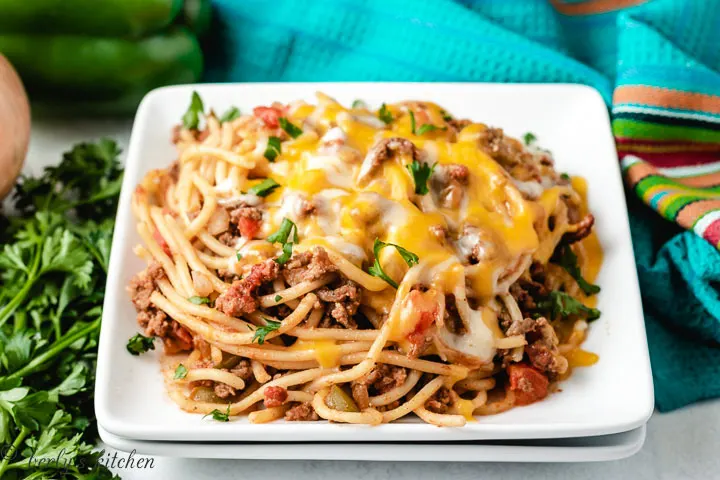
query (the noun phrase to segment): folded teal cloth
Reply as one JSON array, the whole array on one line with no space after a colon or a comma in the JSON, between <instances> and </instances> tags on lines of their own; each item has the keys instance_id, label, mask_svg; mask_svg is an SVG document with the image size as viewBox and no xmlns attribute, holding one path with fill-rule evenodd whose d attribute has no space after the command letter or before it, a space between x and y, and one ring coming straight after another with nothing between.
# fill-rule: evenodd
<instances>
[{"instance_id":1,"label":"folded teal cloth","mask_svg":"<svg viewBox=\"0 0 720 480\"><path fill-rule=\"evenodd\" d=\"M640 112L702 121L700 141L720 141L720 78L715 71L720 67L720 2L716 0L426 0L214 0L215 24L206 49L209 53L206 81L374 81L573 82L594 86L610 105L616 92L615 128L619 147L626 139L632 145L643 142ZM720 253L710 243L666 220L644 205L631 190L627 191L637 266L642 291L658 409L666 411L703 399L720 396ZM691 90L704 96L680 94L661 101L643 96L642 86ZM680 125L649 124L651 140L662 142L666 126L677 143ZM706 166L720 160L720 147L715 151L709 142L710 157L696 160ZM622 109L617 102L619 87L624 86ZM643 110L634 103L633 95L640 95Z\"/></svg>"}]
</instances>

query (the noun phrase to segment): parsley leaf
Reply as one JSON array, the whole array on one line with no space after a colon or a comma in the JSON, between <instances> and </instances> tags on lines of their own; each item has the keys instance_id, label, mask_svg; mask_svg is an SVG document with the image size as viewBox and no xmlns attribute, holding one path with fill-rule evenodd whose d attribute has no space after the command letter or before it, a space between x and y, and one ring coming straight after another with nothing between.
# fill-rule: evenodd
<instances>
[{"instance_id":1,"label":"parsley leaf","mask_svg":"<svg viewBox=\"0 0 720 480\"><path fill-rule=\"evenodd\" d=\"M568 181L572 180L571 179L570 175L566 173L561 173L560 176L561 179Z\"/></svg>"},{"instance_id":2,"label":"parsley leaf","mask_svg":"<svg viewBox=\"0 0 720 480\"><path fill-rule=\"evenodd\" d=\"M419 259L417 255L398 245L390 243L383 242L376 238L373 247L373 251L375 258L374 264L367 271L372 275L381 278L395 288L398 288L398 284L384 272L380 263L379 258L380 251L387 246L395 247L397 251L401 256L408 266L412 266L418 263Z\"/></svg>"},{"instance_id":3,"label":"parsley leaf","mask_svg":"<svg viewBox=\"0 0 720 480\"><path fill-rule=\"evenodd\" d=\"M228 409L224 412L219 411L221 410L215 409L211 412L203 417L204 418L210 416L216 421L228 422L229 421L230 409L230 404L228 404L227 408Z\"/></svg>"},{"instance_id":4,"label":"parsley leaf","mask_svg":"<svg viewBox=\"0 0 720 480\"><path fill-rule=\"evenodd\" d=\"M234 120L240 117L241 113L239 109L238 108L234 106L230 108L218 119L220 123L222 123Z\"/></svg>"},{"instance_id":5,"label":"parsley leaf","mask_svg":"<svg viewBox=\"0 0 720 480\"><path fill-rule=\"evenodd\" d=\"M392 114L388 108L387 107L385 103L384 102L378 112L378 118L382 121L387 125L388 125L393 122L393 118Z\"/></svg>"},{"instance_id":6,"label":"parsley leaf","mask_svg":"<svg viewBox=\"0 0 720 480\"><path fill-rule=\"evenodd\" d=\"M257 340L258 345L263 345L265 340L266 335L273 331L277 330L281 326L281 322L272 321L272 320L265 319L268 324L258 327L255 331L255 333L252 339L253 344Z\"/></svg>"},{"instance_id":7,"label":"parsley leaf","mask_svg":"<svg viewBox=\"0 0 720 480\"><path fill-rule=\"evenodd\" d=\"M415 194L424 195L429 192L428 185L428 181L434 170L437 164L437 162L431 166L426 163L422 163L417 160L413 160L413 162L406 167L414 179L415 187Z\"/></svg>"},{"instance_id":8,"label":"parsley leaf","mask_svg":"<svg viewBox=\"0 0 720 480\"><path fill-rule=\"evenodd\" d=\"M426 133L431 132L437 130L444 130L444 128L439 127L433 124L422 124L417 130L417 135L420 136Z\"/></svg>"},{"instance_id":9,"label":"parsley leaf","mask_svg":"<svg viewBox=\"0 0 720 480\"><path fill-rule=\"evenodd\" d=\"M298 127L292 123L284 117L280 117L278 120L281 128L293 138L297 138L303 133L302 129Z\"/></svg>"},{"instance_id":10,"label":"parsley leaf","mask_svg":"<svg viewBox=\"0 0 720 480\"><path fill-rule=\"evenodd\" d=\"M22 178L16 187L12 204L6 212L12 212L12 216L0 216L0 354L0 444L18 446L11 457L0 458L0 477L35 478L111 478L110 470L95 461L101 453L94 453L94 433L93 390L87 387L94 384L98 339L105 281L116 210L123 172L118 158L120 151L115 141L104 139L98 142L78 144L63 155L61 163L45 168L40 176ZM41 462L60 456L63 463Z\"/></svg>"},{"instance_id":11,"label":"parsley leaf","mask_svg":"<svg viewBox=\"0 0 720 480\"><path fill-rule=\"evenodd\" d=\"M181 363L176 367L174 374L174 379L182 379L186 377L188 372L187 368Z\"/></svg>"},{"instance_id":12,"label":"parsley leaf","mask_svg":"<svg viewBox=\"0 0 720 480\"><path fill-rule=\"evenodd\" d=\"M546 299L537 302L537 310L548 314L551 319L555 319L561 317L566 318L573 315L586 318L587 321L592 321L600 317L601 312L597 309L588 307L565 292L557 291L551 291Z\"/></svg>"},{"instance_id":13,"label":"parsley leaf","mask_svg":"<svg viewBox=\"0 0 720 480\"><path fill-rule=\"evenodd\" d=\"M581 290L587 295L591 295L599 293L601 289L598 285L591 284L584 279L580 270L577 257L569 245L562 244L555 256L557 257L558 264L566 270L576 281Z\"/></svg>"},{"instance_id":14,"label":"parsley leaf","mask_svg":"<svg viewBox=\"0 0 720 480\"><path fill-rule=\"evenodd\" d=\"M411 123L411 131L414 136L416 133L416 122L414 113L411 109L409 112Z\"/></svg>"},{"instance_id":15,"label":"parsley leaf","mask_svg":"<svg viewBox=\"0 0 720 480\"><path fill-rule=\"evenodd\" d=\"M136 356L151 350L155 349L153 337L146 337L141 334L137 334L129 339L127 343L126 347L129 353Z\"/></svg>"},{"instance_id":16,"label":"parsley leaf","mask_svg":"<svg viewBox=\"0 0 720 480\"><path fill-rule=\"evenodd\" d=\"M533 133L529 132L528 132L524 134L523 138L525 145L529 146L536 142L537 138Z\"/></svg>"},{"instance_id":17,"label":"parsley leaf","mask_svg":"<svg viewBox=\"0 0 720 480\"><path fill-rule=\"evenodd\" d=\"M267 160L273 163L277 157L282 153L281 145L281 141L279 137L273 136L268 137L268 143L264 155Z\"/></svg>"},{"instance_id":18,"label":"parsley leaf","mask_svg":"<svg viewBox=\"0 0 720 480\"><path fill-rule=\"evenodd\" d=\"M290 220L284 217L279 229L274 233L267 237L267 241L271 243L279 243L283 244L287 242L291 235L293 233L292 242L297 243L298 241L297 228L295 224Z\"/></svg>"},{"instance_id":19,"label":"parsley leaf","mask_svg":"<svg viewBox=\"0 0 720 480\"><path fill-rule=\"evenodd\" d=\"M248 193L256 195L261 197L265 197L269 195L275 189L281 185L271 178L267 178L255 186L249 188Z\"/></svg>"},{"instance_id":20,"label":"parsley leaf","mask_svg":"<svg viewBox=\"0 0 720 480\"><path fill-rule=\"evenodd\" d=\"M366 106L365 102L359 99L355 99L357 100L354 100L351 106L353 109L366 108L367 104Z\"/></svg>"},{"instance_id":21,"label":"parsley leaf","mask_svg":"<svg viewBox=\"0 0 720 480\"><path fill-rule=\"evenodd\" d=\"M188 297L188 301L196 305L209 304L211 300L207 297L196 296Z\"/></svg>"},{"instance_id":22,"label":"parsley leaf","mask_svg":"<svg viewBox=\"0 0 720 480\"><path fill-rule=\"evenodd\" d=\"M197 92L193 91L190 104L182 119L183 126L187 129L197 129L199 125L200 117L204 110L203 101Z\"/></svg>"}]
</instances>

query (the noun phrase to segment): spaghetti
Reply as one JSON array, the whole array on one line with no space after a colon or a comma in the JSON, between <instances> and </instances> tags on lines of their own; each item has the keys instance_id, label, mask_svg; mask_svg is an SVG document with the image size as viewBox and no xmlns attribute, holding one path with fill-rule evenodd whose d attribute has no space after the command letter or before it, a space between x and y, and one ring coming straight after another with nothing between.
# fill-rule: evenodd
<instances>
[{"instance_id":1,"label":"spaghetti","mask_svg":"<svg viewBox=\"0 0 720 480\"><path fill-rule=\"evenodd\" d=\"M475 415L493 414L541 400L576 367L592 364L598 357L581 349L590 322L600 316L593 303L600 288L591 283L599 269L602 255L586 205L584 180L555 172L551 153L538 147L530 133L524 143L484 124L455 119L439 106L426 102L402 102L372 111L358 102L348 109L321 93L315 106L301 101L255 108L252 115L222 117L191 109L173 135L179 160L165 170L150 171L134 192L132 204L142 242L134 250L149 266L131 281L129 289L145 335L162 338L165 349L165 378L170 397L187 412L249 414L250 422L326 419L341 423L383 424L414 413L425 422L443 426L462 426Z\"/></svg>"}]
</instances>

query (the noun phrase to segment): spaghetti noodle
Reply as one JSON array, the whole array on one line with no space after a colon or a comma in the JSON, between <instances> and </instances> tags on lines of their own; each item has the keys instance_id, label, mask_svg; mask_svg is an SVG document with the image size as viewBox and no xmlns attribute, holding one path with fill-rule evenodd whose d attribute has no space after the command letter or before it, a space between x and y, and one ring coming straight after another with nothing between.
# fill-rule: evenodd
<instances>
[{"instance_id":1,"label":"spaghetti noodle","mask_svg":"<svg viewBox=\"0 0 720 480\"><path fill-rule=\"evenodd\" d=\"M402 102L372 111L360 103L348 109L321 93L315 106L301 101L255 108L253 114L219 119L213 112L188 111L199 120L175 129L178 161L165 170L151 171L134 191L133 208L142 242L135 250L149 265L132 280L129 289L145 334L162 338L167 356L165 378L170 397L188 412L248 414L251 422L324 419L346 423L383 424L414 413L425 422L443 426L463 426L474 415L493 414L541 400L575 367L593 363L597 357L580 349L590 322L600 316L593 303L599 288L591 283L598 272L602 255L586 205L584 180L555 172L551 153L536 146L530 133L524 143L484 124L455 119L433 102Z\"/></svg>"}]
</instances>

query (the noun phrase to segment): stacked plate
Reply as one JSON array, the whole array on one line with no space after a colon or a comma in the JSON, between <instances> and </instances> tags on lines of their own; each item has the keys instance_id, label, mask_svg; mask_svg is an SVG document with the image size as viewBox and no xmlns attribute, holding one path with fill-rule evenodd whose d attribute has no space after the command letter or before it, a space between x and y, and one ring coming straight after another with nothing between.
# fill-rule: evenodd
<instances>
[{"instance_id":1,"label":"stacked plate","mask_svg":"<svg viewBox=\"0 0 720 480\"><path fill-rule=\"evenodd\" d=\"M325 84L256 84L181 86L159 89L149 94L140 107L133 128L110 265L100 344L96 389L96 412L103 441L118 449L154 455L236 458L462 461L598 461L626 457L638 451L645 439L645 424L653 409L652 378L621 177L606 107L598 92L580 85L520 85L472 84L329 83ZM553 153L558 170L588 178L590 207L596 218L596 231L604 250L603 266L597 281L602 287L598 306L604 315L592 325L584 348L600 355L600 361L590 368L577 368L557 393L540 402L493 416L481 417L461 428L439 428L412 418L374 427L320 422L251 424L244 417L220 423L181 411L166 395L157 351L138 357L128 355L125 342L137 332L135 313L124 288L135 273L145 267L131 251L139 241L130 209L131 193L147 171L167 167L177 156L167 137L182 116L193 90L198 90L206 105L220 111L233 104L248 112L255 106L304 98L310 102L319 90L347 104L360 97L371 106L411 99L438 102L459 118L470 118L501 127L514 137L531 130Z\"/></svg>"}]
</instances>

